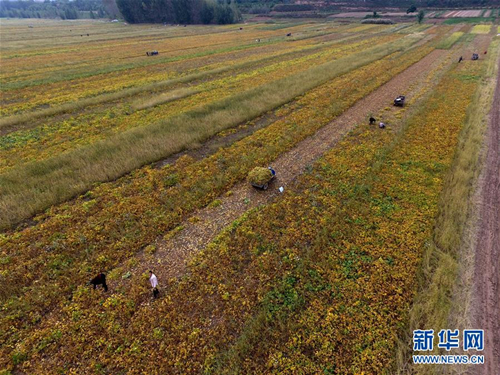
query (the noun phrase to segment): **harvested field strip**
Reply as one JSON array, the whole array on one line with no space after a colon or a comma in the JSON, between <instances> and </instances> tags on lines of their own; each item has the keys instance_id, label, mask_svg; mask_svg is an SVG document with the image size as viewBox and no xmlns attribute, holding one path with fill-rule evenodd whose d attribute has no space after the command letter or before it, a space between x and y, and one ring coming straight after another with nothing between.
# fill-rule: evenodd
<instances>
[{"instance_id":1,"label":"harvested field strip","mask_svg":"<svg viewBox=\"0 0 500 375\"><path fill-rule=\"evenodd\" d=\"M274 44L274 49L281 49L287 46L289 48L300 46L301 44L313 42L316 37L335 32L336 31L328 29L324 31L320 29L320 32L308 32L303 35L310 36L309 40L300 41L298 37L294 37L293 40L287 39L286 42L283 38L263 39L261 43L256 43L254 39L238 39L234 41L238 43L235 47L225 49L221 49L215 45L211 46L213 51L204 52L199 50L198 53L183 56L171 56L173 53L162 54L152 59L142 56L140 58L143 62L142 66L130 66L134 73L137 69L148 72L154 72L163 64L177 61L181 62L187 60L190 64L192 59L199 59L203 57L212 58L231 53L241 52L254 53L258 50L265 49L270 50ZM99 69L100 65L92 64L93 60L93 54L99 54L109 57L110 51L97 51L92 54L85 55L85 62L92 70ZM75 84L95 79L102 79L98 76L78 79ZM114 72L110 71L105 75L119 76L123 75L121 71ZM51 58L56 59L64 62L64 56L60 54ZM31 90L27 87L24 92L31 96ZM109 63L108 58L105 68L109 69ZM52 70L51 63L46 69ZM50 85L57 87L56 82ZM58 79L59 85L62 85L61 80ZM25 64L28 63L22 59L21 61ZM41 66L38 63L36 67ZM127 73L130 74L130 68Z\"/></svg>"},{"instance_id":2,"label":"harvested field strip","mask_svg":"<svg viewBox=\"0 0 500 375\"><path fill-rule=\"evenodd\" d=\"M144 51L156 49L161 50L160 46L153 45L149 46L143 41L139 41L136 49L140 47L141 53L133 52L133 56L126 48L122 53L125 59L119 59L118 64L113 65L109 64L109 58L111 51L95 51L93 55L103 56L101 61L92 64L91 56L86 57L86 66L74 69L69 69L64 66L49 73L41 74L37 80L32 77L26 80L16 80L14 76L12 82L4 82L2 86L3 90L9 90L75 79L102 75L106 73L121 72L134 68L155 65L162 63L189 59L201 56L207 56L237 50L252 48L261 45L255 42L255 38L270 38L269 43L278 43L283 41L282 32L257 32L249 32L245 43L241 43L241 35L235 32L230 35L221 35L194 37L190 43L184 38L179 38L177 49L167 53L164 49L158 58L151 59L144 56ZM134 57L138 60L131 62L124 61ZM58 58L64 61L64 54L58 54ZM166 42L165 49L174 47ZM51 62L55 57L50 57ZM10 63L15 64L15 60Z\"/></svg>"},{"instance_id":3,"label":"harvested field strip","mask_svg":"<svg viewBox=\"0 0 500 375\"><path fill-rule=\"evenodd\" d=\"M62 298L88 276L89 266L98 264L107 270L151 242L159 234L176 226L186 213L206 204L236 181L243 179L249 169L256 165L264 165L301 139L309 135L359 98L363 96L429 52L426 46L407 53L386 58L337 79L308 93L293 106L281 109L279 115L284 116L282 120L197 164L182 159L174 166L168 166L159 170L145 168L114 184L104 184L75 202L52 209L46 216L37 218L39 224L4 237L1 244L9 270L8 277L15 274L23 277L22 282L28 285L37 280L31 292L24 293L22 300L12 296L4 306L7 310L2 325L10 337L8 342L15 343L23 334L11 330L21 326L13 321L25 322L24 317L28 312L35 316ZM40 257L40 248L51 248L55 250L53 259ZM49 264L57 264L61 259L63 263L54 270L59 277L53 279L51 271L41 271ZM3 290L3 298L15 294L16 290ZM365 82L363 86L347 84L357 80ZM48 253L44 252L43 256L53 258ZM20 273L13 271L18 265ZM59 233L55 238L50 233ZM332 107L332 100L338 104ZM73 280L67 284L67 277Z\"/></svg>"},{"instance_id":4,"label":"harvested field strip","mask_svg":"<svg viewBox=\"0 0 500 375\"><path fill-rule=\"evenodd\" d=\"M164 35L159 35L154 38L149 37L147 33L142 33L136 38L129 38L124 41L111 40L107 43L86 41L80 38L74 39L79 42L79 46L59 47L46 49L32 48L28 54L19 54L16 50L16 55L12 56L7 55L7 64L11 65L18 61L25 61L26 65L20 71L43 69L47 63L52 63L54 68L59 68L63 66L65 61L71 66L88 65L87 60L81 60L87 53L95 64L103 63L105 57L113 56L118 60L124 57L130 57L145 56L146 47L162 46L169 45L174 53L200 45L202 40L207 41L206 46L219 46L228 42L232 42L242 38L251 41L256 32L265 37L281 36L281 33L257 31L254 27L249 27L242 31L234 28L229 32L218 32L222 30L218 27L211 30L207 28L198 34L180 33L173 37L168 34L168 29L163 29ZM62 59L51 60L51 56L44 56L48 51L50 54L57 53ZM302 30L300 25L290 29L294 31ZM144 58L144 63L152 61ZM37 66L38 62L43 66Z\"/></svg>"},{"instance_id":5,"label":"harvested field strip","mask_svg":"<svg viewBox=\"0 0 500 375\"><path fill-rule=\"evenodd\" d=\"M213 48L217 46L209 46L209 48L203 49L193 48L196 52L182 54L178 56L144 60L144 62L138 63L124 63L117 66L112 66L103 64L103 66L89 66L85 72L75 71L66 71L65 75L55 71L52 75L41 75L41 78L35 80L31 79L23 80L14 80L10 83L3 84L4 88L9 90L16 90L35 86L52 84L64 81L91 78L98 79L105 74L122 74L132 69L140 68L179 61L188 60L200 57L206 57L235 51L239 51L247 49L252 49L258 45L253 41L247 44L235 44L234 46Z\"/></svg>"},{"instance_id":6,"label":"harvested field strip","mask_svg":"<svg viewBox=\"0 0 500 375\"><path fill-rule=\"evenodd\" d=\"M118 132L160 121L195 109L254 88L298 73L309 69L313 61L315 65L336 60L340 56L345 57L354 53L359 53L369 48L394 39L392 36L365 40L322 50L289 60L281 59L274 63L260 67L256 66L245 69L239 74L235 74L206 82L202 82L196 86L192 83L188 86L181 89L199 92L179 101L145 111L133 113L135 102L148 102L152 100L149 94L144 97L136 99L131 103L119 103L114 107L101 110L94 108L91 114L86 112L82 115L58 122L49 119L43 126L27 131L15 132L0 138L0 155L3 160L0 164L0 172L5 173L8 169L30 161L47 159L56 153L95 142L112 136ZM146 105L143 109L150 108ZM163 94L168 97L169 93ZM177 99L182 99L182 95Z\"/></svg>"},{"instance_id":7,"label":"harvested field strip","mask_svg":"<svg viewBox=\"0 0 500 375\"><path fill-rule=\"evenodd\" d=\"M410 34L415 33L426 31L426 30L431 28L433 26L431 25L425 24L421 24L419 25L413 25L398 31L398 33L406 34Z\"/></svg>"},{"instance_id":8,"label":"harvested field strip","mask_svg":"<svg viewBox=\"0 0 500 375\"><path fill-rule=\"evenodd\" d=\"M444 187L440 197L439 210L431 241L424 254L423 268L420 277L420 289L411 311L410 330L425 326L436 331L450 325L462 330L472 326L486 326L473 324L471 314L477 304L484 304L492 298L486 297L480 302L475 300L479 294L474 288L475 280L481 280L482 276L474 275L474 260L486 247L474 251L474 229L476 225L473 210L477 202L472 197L477 185L479 173L484 173L480 167L484 162L482 152L483 142L487 141L488 110L494 110L492 104L498 71L499 42L495 40L489 48L491 54L480 69L486 73L480 81L476 72L475 79L479 82L464 127L461 133L452 166L446 177ZM402 362L400 369L406 368L413 374L434 374L443 373L439 368L419 368ZM456 371L465 371L467 366L454 366ZM464 70L461 77L471 77L468 71ZM484 266L488 261L482 261L481 266L482 271ZM485 224L477 229L482 230L489 224ZM411 341L410 337L406 337L405 344ZM480 239L488 238L486 232ZM408 356L410 348L404 348ZM482 306L486 312L489 306ZM484 332L496 332L492 329ZM494 358L492 354L486 358ZM495 176L493 171L489 176ZM495 345L491 342L491 349Z\"/></svg>"},{"instance_id":9,"label":"harvested field strip","mask_svg":"<svg viewBox=\"0 0 500 375\"><path fill-rule=\"evenodd\" d=\"M195 44L191 47L185 46L167 51L159 51L160 55L153 58L149 58L141 51L153 49L155 47L148 47L146 42L142 41L142 43L147 45L141 47L137 46L136 48L142 48L135 55L119 57L112 55L113 51L97 51L81 56L81 60L74 64L69 62L64 63L67 57L63 51L55 56L50 56L52 63L43 65L30 67L31 62L26 58L22 58L18 59L17 63L24 62L26 64L24 70L17 70L13 73L12 69L6 70L12 73L11 75L3 78L4 81L36 81L42 78L48 78L52 75L57 78L66 75L70 77L76 76L80 73L91 73L102 66L112 72L114 66L123 71L124 62L132 68L145 68L154 66L167 61L189 58L192 53L190 50L209 52L210 50L225 49L231 50L231 47L224 47L224 45L237 43L233 48L237 45L249 47L255 46L253 40L236 40L228 42L223 42L203 45L203 49ZM108 65L105 61L97 60L94 55L101 56L108 59ZM279 40L266 40L267 44L271 42L275 43ZM16 62L14 60L11 67L6 68L12 68ZM113 64L109 64L110 57L112 60ZM124 48L133 48L125 46Z\"/></svg>"},{"instance_id":10,"label":"harvested field strip","mask_svg":"<svg viewBox=\"0 0 500 375\"><path fill-rule=\"evenodd\" d=\"M449 49L453 46L461 39L464 34L464 32L454 32L454 33L444 40L437 45L436 48L441 49Z\"/></svg>"},{"instance_id":11,"label":"harvested field strip","mask_svg":"<svg viewBox=\"0 0 500 375\"><path fill-rule=\"evenodd\" d=\"M455 15L455 17L478 17L482 16L482 10L465 10L463 11L458 11Z\"/></svg>"},{"instance_id":12,"label":"harvested field strip","mask_svg":"<svg viewBox=\"0 0 500 375\"><path fill-rule=\"evenodd\" d=\"M84 50L91 51L98 49L119 46L137 46L142 41L153 41L170 39L173 43L177 43L179 38L187 37L191 40L198 37L204 37L231 38L235 36L241 37L260 31L261 35L283 35L271 32L267 33L259 30L259 24L245 26L243 31L237 26L219 26L189 27L185 28L157 26L141 27L141 25L133 25L134 33L117 34L121 31L108 24L104 33L93 32L95 25L87 19L86 23L88 28L81 33L74 30L70 33L71 25L66 22L58 22L60 26L56 28L67 37L57 40L56 30L42 25L35 32L46 34L42 37L37 39L30 35L25 38L21 47L18 40L2 44L1 50L5 51L7 58L42 56L62 51L77 52ZM9 29L2 27L6 32L7 36L22 35L22 31L26 30L26 26L17 26ZM335 30L340 29L344 26L334 25L327 25L324 29ZM306 30L300 24L295 24L288 30ZM91 33L91 37L80 38L81 34ZM94 41L93 36L99 36ZM8 54L11 50L13 54Z\"/></svg>"},{"instance_id":13,"label":"harvested field strip","mask_svg":"<svg viewBox=\"0 0 500 375\"><path fill-rule=\"evenodd\" d=\"M181 27L166 27L158 25L137 25L131 26L120 24L111 24L106 22L85 20L69 23L64 21L50 20L37 20L37 28L30 29L26 26L33 25L33 20L7 20L3 19L1 30L5 30L5 36L1 39L5 41L0 48L4 52L13 50L14 55L27 56L56 48L71 47L82 43L81 34L93 33L87 41L98 42L108 41L117 44L123 44L145 36L156 37L171 37L187 35L201 35L209 33L235 32L235 26L220 26L200 28L196 27L185 28ZM86 48L92 48L95 44L91 46L87 44Z\"/></svg>"},{"instance_id":14,"label":"harvested field strip","mask_svg":"<svg viewBox=\"0 0 500 375\"><path fill-rule=\"evenodd\" d=\"M142 85L153 85L161 81L180 78L191 73L199 74L203 71L217 70L223 68L230 69L226 62L230 62L236 69L239 64L246 63L252 60L262 60L283 54L291 53L314 48L321 48L322 46L315 45L316 39L291 43L284 42L275 44L263 43L254 43L248 48L238 48L226 51L219 51L211 55L201 54L185 59L168 58L161 62L148 66L129 69L125 78L122 72L110 72L104 75L88 77L71 81L71 86L65 81L50 84L43 87L28 87L23 89L7 91L3 94L2 99L5 104L2 108L2 114L11 114L46 105L54 106L69 101L73 102L80 99L96 100L89 97L106 93L111 95L120 90L129 89L133 90ZM346 36L335 34L332 39L344 39L362 37L362 35Z\"/></svg>"},{"instance_id":15,"label":"harvested field strip","mask_svg":"<svg viewBox=\"0 0 500 375\"><path fill-rule=\"evenodd\" d=\"M127 78L113 77L109 80L102 79L100 88L96 82L90 81L91 86L82 82L81 90L76 93L55 91L53 96L47 93L48 98L38 95L25 102L15 103L11 106L4 107L4 111L21 110L25 111L31 108L51 103L52 107L12 116L0 120L0 129L5 128L17 129L23 127L34 127L27 124L41 117L70 112L94 105L104 104L108 102L139 95L146 95L150 93L188 83L195 84L199 81L204 82L217 79L229 74L233 75L258 68L277 61L281 62L304 58L309 55L314 57L314 53L341 47L355 42L353 37L347 37L320 45L304 46L300 45L290 49L279 49L270 53L265 50L259 50L257 57L253 54L234 55L230 65L219 62L203 67L200 72L199 65L204 62L201 60L191 69L181 73L161 72L140 79L135 73L127 76ZM173 71L182 67L176 64L167 68ZM105 94L95 94L102 91L105 86ZM147 72L137 72L142 75ZM61 105L56 104L71 101Z\"/></svg>"},{"instance_id":16,"label":"harvested field strip","mask_svg":"<svg viewBox=\"0 0 500 375\"><path fill-rule=\"evenodd\" d=\"M148 85L155 87L155 85L162 86L170 81L176 70L181 72L181 76L173 79L187 79L191 75L210 74L211 71L217 71L221 69L229 70L251 62L263 60L286 54L297 52L306 47L302 44L293 46L281 44L277 46L262 46L247 50L223 53L216 57L209 58L211 63L207 65L206 57L202 56L191 60L189 64L184 61L137 69L129 72L126 77L120 74L108 74L96 81L94 77L73 81L72 86L80 89L77 93L71 92L61 83L45 86L46 98L37 91L42 89L30 88L4 93L4 100L12 104L2 107L3 113L12 113L49 103L53 106L59 104L80 99L97 100L91 97L101 94L105 102L107 95L119 95L117 91L125 91L124 95L128 96L127 90L142 90L139 88L142 84L145 90L149 90ZM28 99L27 104L31 107L16 107L21 98ZM225 61L232 61L231 66L221 66ZM125 77L125 82L121 82Z\"/></svg>"},{"instance_id":17,"label":"harvested field strip","mask_svg":"<svg viewBox=\"0 0 500 375\"><path fill-rule=\"evenodd\" d=\"M299 95L335 77L348 72L391 54L408 48L422 37L408 37L375 47L322 65L316 66L304 72L269 83L161 122L128 130L105 140L58 155L46 160L26 164L19 168L15 168L0 176L0 227L18 222L56 203L66 200L90 188L93 183L113 179L143 165L165 157L197 142L201 142L220 131L246 121L287 102Z\"/></svg>"},{"instance_id":18,"label":"harvested field strip","mask_svg":"<svg viewBox=\"0 0 500 375\"><path fill-rule=\"evenodd\" d=\"M482 23L493 22L495 21L495 17L486 18L480 17L468 17L466 18L449 18L444 21L445 26L446 25L461 24L465 23L474 24L478 24Z\"/></svg>"},{"instance_id":19,"label":"harvested field strip","mask_svg":"<svg viewBox=\"0 0 500 375\"><path fill-rule=\"evenodd\" d=\"M355 33L358 32L366 32L375 30L379 31L379 30L387 27L388 26L372 25L360 25L362 26L357 26L347 31Z\"/></svg>"},{"instance_id":20,"label":"harvested field strip","mask_svg":"<svg viewBox=\"0 0 500 375\"><path fill-rule=\"evenodd\" d=\"M490 31L492 26L490 25L476 25L472 28L471 33L474 34L488 34Z\"/></svg>"},{"instance_id":21,"label":"harvested field strip","mask_svg":"<svg viewBox=\"0 0 500 375\"><path fill-rule=\"evenodd\" d=\"M29 360L19 365L19 370L40 374L49 361L53 369L71 371L69 363L85 363L88 368L99 367L115 373L131 367L144 372L204 372L278 373L301 367L305 372L372 373L392 372L394 358L395 332L403 325L414 287L412 281L423 244L430 234L443 176L451 160L457 135L465 113L464 103L476 83L463 79L454 71L442 81L437 92L410 122L408 128L402 135L361 127L312 168L312 172L300 180L296 188L277 203L247 215L230 227L201 255L193 261L188 275L151 308L134 309L134 296L148 291L136 283L129 295L116 293L106 300L86 288L78 288L60 316L44 329L35 331L19 348L19 353ZM443 94L453 95L440 126L436 128L435 117ZM51 343L40 351L31 350L45 337ZM83 337L98 339L82 348ZM151 362L154 357L162 357L162 363Z\"/></svg>"},{"instance_id":22,"label":"harvested field strip","mask_svg":"<svg viewBox=\"0 0 500 375\"><path fill-rule=\"evenodd\" d=\"M135 111L141 110L149 108L174 101L180 99L194 95L200 92L199 90L186 88L181 88L181 89L161 94L153 97L147 100L137 100L131 104L131 108Z\"/></svg>"}]
</instances>

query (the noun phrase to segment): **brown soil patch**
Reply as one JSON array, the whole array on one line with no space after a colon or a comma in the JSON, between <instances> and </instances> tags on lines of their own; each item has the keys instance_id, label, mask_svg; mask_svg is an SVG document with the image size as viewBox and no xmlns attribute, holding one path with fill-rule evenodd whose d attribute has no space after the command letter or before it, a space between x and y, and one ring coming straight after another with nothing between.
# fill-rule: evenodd
<instances>
[{"instance_id":1,"label":"brown soil patch","mask_svg":"<svg viewBox=\"0 0 500 375\"><path fill-rule=\"evenodd\" d=\"M500 109L500 74L499 74L489 121L489 125L486 139L488 148L486 156L485 167L481 177L480 190L479 220L475 250L474 295L472 319L473 328L485 329L484 348L485 364L481 366L474 366L473 373L480 375L496 375L500 369Z\"/></svg>"}]
</instances>

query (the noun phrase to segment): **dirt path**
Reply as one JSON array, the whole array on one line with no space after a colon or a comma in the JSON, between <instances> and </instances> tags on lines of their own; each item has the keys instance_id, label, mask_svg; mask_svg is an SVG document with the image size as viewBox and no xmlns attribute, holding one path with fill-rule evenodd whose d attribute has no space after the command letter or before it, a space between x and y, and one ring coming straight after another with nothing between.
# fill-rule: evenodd
<instances>
[{"instance_id":1,"label":"dirt path","mask_svg":"<svg viewBox=\"0 0 500 375\"><path fill-rule=\"evenodd\" d=\"M497 83L492 108L490 112L488 131L486 136L488 149L485 162L485 168L481 175L480 190L479 219L475 252L473 305L472 320L473 328L485 329L484 349L485 362L484 366L474 366L474 373L480 375L496 375L500 373L500 73L497 78Z\"/></svg>"},{"instance_id":2,"label":"dirt path","mask_svg":"<svg viewBox=\"0 0 500 375\"><path fill-rule=\"evenodd\" d=\"M138 266L131 270L134 274L153 269L161 281L176 278L184 274L187 262L193 254L203 249L221 230L248 210L273 200L280 194L277 189L282 185L285 189L308 166L330 149L348 132L361 122L367 121L370 114L380 113L384 108L388 108L384 113L384 121L392 118L396 126L395 114L401 111L391 105L396 94L405 93L410 104L430 87L426 79L430 72L454 52L441 50L436 50L360 101L329 124L320 129L317 133L298 144L295 148L282 155L271 164L279 176L265 192L255 190L243 182L234 186L231 192L219 198L219 205L215 207L207 207L196 212L184 224L182 230L171 238L156 241L157 250L152 259L141 256Z\"/></svg>"}]
</instances>

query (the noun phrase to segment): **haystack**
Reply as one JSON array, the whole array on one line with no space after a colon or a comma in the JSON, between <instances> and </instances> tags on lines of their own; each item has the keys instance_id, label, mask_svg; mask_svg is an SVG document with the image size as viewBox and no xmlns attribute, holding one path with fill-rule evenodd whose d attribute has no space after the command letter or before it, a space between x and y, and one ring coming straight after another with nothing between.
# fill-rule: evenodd
<instances>
[{"instance_id":1,"label":"haystack","mask_svg":"<svg viewBox=\"0 0 500 375\"><path fill-rule=\"evenodd\" d=\"M271 172L268 168L258 167L253 168L248 175L247 180L250 183L258 185L263 185L268 182L269 182L272 177L272 173Z\"/></svg>"}]
</instances>

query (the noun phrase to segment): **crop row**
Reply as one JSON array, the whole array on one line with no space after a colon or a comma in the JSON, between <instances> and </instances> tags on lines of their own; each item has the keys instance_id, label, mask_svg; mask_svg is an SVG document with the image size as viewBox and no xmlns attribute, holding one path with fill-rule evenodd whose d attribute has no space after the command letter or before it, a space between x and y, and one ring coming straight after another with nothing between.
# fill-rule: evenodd
<instances>
[{"instance_id":1,"label":"crop row","mask_svg":"<svg viewBox=\"0 0 500 375\"><path fill-rule=\"evenodd\" d=\"M311 44L307 41L300 41L296 43L256 43L249 45L241 45L236 48L221 50L216 48L208 54L204 53L196 53L184 58L170 58L155 61L153 65L128 69L125 75L123 71L101 74L97 77L92 76L79 79L70 80L72 86L68 88L68 80L45 85L45 90L40 87L32 87L16 90L8 91L4 93L6 105L3 112L10 114L37 108L47 104L56 106L73 101L91 98L104 94L116 93L124 89L136 88L160 81L181 77L196 73L213 70L228 64L234 65L254 59L258 61L266 58L299 50Z\"/></svg>"},{"instance_id":2,"label":"crop row","mask_svg":"<svg viewBox=\"0 0 500 375\"><path fill-rule=\"evenodd\" d=\"M4 99L5 103L3 111L6 114L14 114L24 111L42 109L48 105L53 106L96 96L129 88L134 88L164 80L183 76L195 72L199 73L247 60L253 56L257 61L266 57L306 48L317 43L314 38L288 43L281 41L240 43L236 46L225 48L216 47L207 51L195 51L188 55L168 57L153 59L154 63L143 67L136 67L132 66L116 71L100 71L88 77L78 78L69 78L65 80L53 83L48 83L41 87L29 87L22 89L4 92ZM339 39L342 34L332 34ZM72 86L67 86L69 81Z\"/></svg>"},{"instance_id":3,"label":"crop row","mask_svg":"<svg viewBox=\"0 0 500 375\"><path fill-rule=\"evenodd\" d=\"M335 44L318 52L313 52L290 60L286 59L266 65L247 68L238 74L233 74L205 82L201 82L197 85L190 83L189 88L194 94L163 105L148 105L148 101L154 103L154 99L150 97L143 99L142 107L147 110L137 111L132 111L129 103L124 103L112 108L107 108L103 111L94 110L89 114L86 110L83 115L65 119L60 122L55 122L50 117L42 126L25 131L14 132L0 138L0 174L9 168L29 161L45 159L59 152L64 151L108 137L111 133L115 133L146 124L163 120L169 117L192 110L198 107L223 99L266 83L272 82L308 69L313 64L317 65L334 60L395 39L392 35L373 39L369 39L356 43L347 43ZM140 102L141 98L132 98L132 106L136 102Z\"/></svg>"},{"instance_id":4,"label":"crop row","mask_svg":"<svg viewBox=\"0 0 500 375\"><path fill-rule=\"evenodd\" d=\"M174 44L166 51L160 51L160 55L152 59L146 57L144 53L137 53L137 47L142 51L147 50L147 38L134 42L139 46L132 46L116 43L112 46L128 56L119 57L106 46L98 45L98 49L89 51L80 47L82 55L72 62L74 51L69 51L66 56L63 50L53 56L48 56L47 63L36 61L31 64L22 57L10 67L5 67L6 72L17 72L15 77L11 77L18 89L4 92L5 111L12 114L28 108L18 107L27 101L31 107L47 103L54 104L124 88L164 79L166 74L172 75L190 69L201 68L216 62L223 63L242 55L249 55L296 48L313 43L315 36L330 35L347 35L342 33L347 27L324 27L313 29L302 26L268 35L272 31L264 31L249 27L242 31L226 33L215 32L208 40L206 35L179 37L175 39L179 49L176 53ZM294 34L292 39L285 39L280 35L291 30ZM19 64L26 66L27 72L19 71ZM32 87L37 81L44 86ZM24 82L30 86L23 89ZM232 40L229 44L221 40ZM151 45L150 49L159 49ZM71 87L66 84L71 80ZM4 73L3 80L8 79ZM262 40L258 44L256 38ZM51 75L58 79L50 79ZM2 89L7 90L7 84Z\"/></svg>"},{"instance_id":5,"label":"crop row","mask_svg":"<svg viewBox=\"0 0 500 375\"><path fill-rule=\"evenodd\" d=\"M9 83L11 79L24 77L26 73L30 74L26 80L33 80L39 78L42 73L48 74L58 72L67 64L67 69L92 68L91 64L98 66L110 65L115 66L123 63L123 58L132 59L141 57L141 64L158 63L145 57L145 51L156 46L158 50L173 56L184 53L191 49L203 49L218 46L240 44L242 39L249 41L255 40L259 32L265 38L280 35L275 32L255 30L254 26L240 32L235 26L232 31L220 33L216 32L197 35L181 35L173 37L169 37L167 28L166 35L154 37L146 35L119 42L111 40L106 43L96 43L81 41L78 49L71 49L61 48L57 49L58 53L54 55L38 55L14 57L6 60L6 73L4 77ZM15 70L15 65L20 63L24 61L24 65ZM115 58L111 61L105 61L111 56ZM297 30L302 27L291 28Z\"/></svg>"},{"instance_id":6,"label":"crop row","mask_svg":"<svg viewBox=\"0 0 500 375\"><path fill-rule=\"evenodd\" d=\"M184 157L174 165L157 169L146 167L114 183L101 185L77 200L54 208L34 219L38 223L28 228L7 234L0 241L0 245L4 251L2 259L6 271L2 275L11 287L3 290L5 318L2 322L10 345L25 338L28 330L44 321L43 312L64 301L64 297L73 291L97 268L109 269L131 256L164 232L175 227L192 210L207 204L237 181L243 179L252 166L266 164L328 122L358 100L427 54L431 49L425 46L405 52L397 52L366 66L337 78L309 92L291 105L278 110L279 121L197 163ZM16 285L25 285L22 291L8 280L17 280Z\"/></svg>"},{"instance_id":7,"label":"crop row","mask_svg":"<svg viewBox=\"0 0 500 375\"><path fill-rule=\"evenodd\" d=\"M31 95L30 87L36 92L42 89L33 86L45 85L59 87L64 86L63 82L70 80L99 80L102 75L106 74L122 75L126 72L137 69L153 72L162 64L178 61L188 60L202 56L208 56L240 50L251 49L269 44L285 44L284 33L288 31L264 31L250 27L242 31L234 30L230 32L169 38L160 38L153 40L146 38L139 38L132 43L115 44L111 41L109 46L103 45L89 51L83 46L78 51L65 53L64 49L57 54L46 56L37 56L6 60L5 72L12 72L3 76L3 90L17 91L21 94ZM301 32L302 25L287 30L296 33L294 40L322 35L324 31L309 30ZM144 53L149 50L158 50L160 55L149 59ZM25 64L24 71L15 68L21 63ZM261 43L257 43L256 39L260 39Z\"/></svg>"},{"instance_id":8,"label":"crop row","mask_svg":"<svg viewBox=\"0 0 500 375\"><path fill-rule=\"evenodd\" d=\"M90 189L93 183L111 180L142 166L161 159L206 140L221 130L231 128L273 109L318 86L333 78L383 57L393 52L406 49L421 40L423 36L409 36L342 57L281 79L263 84L257 87L167 119L137 127L110 136L102 140L57 154L52 157L13 168L0 176L0 227L16 223L55 204L62 202Z\"/></svg>"}]
</instances>

